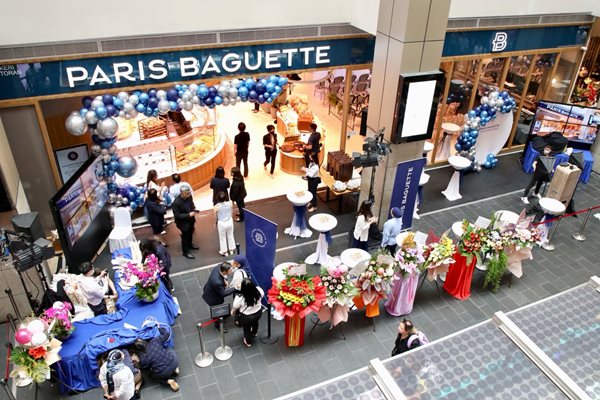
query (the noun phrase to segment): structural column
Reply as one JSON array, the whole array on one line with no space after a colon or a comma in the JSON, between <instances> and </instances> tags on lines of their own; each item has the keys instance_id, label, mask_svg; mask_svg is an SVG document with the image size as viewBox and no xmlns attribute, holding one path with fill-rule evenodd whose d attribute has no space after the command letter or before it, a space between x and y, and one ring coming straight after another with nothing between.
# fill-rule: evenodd
<instances>
[{"instance_id":1,"label":"structural column","mask_svg":"<svg viewBox=\"0 0 600 400\"><path fill-rule=\"evenodd\" d=\"M373 65L367 125L371 134L385 128L384 137L389 140L392 132L398 84L400 74L435 71L439 69L451 0L380 0L377 31ZM374 215L378 216L380 228L387 219L397 163L404 161L422 157L424 141L420 141L392 146L392 153L377 168L374 187L375 200ZM366 199L368 195L372 168L363 171L360 201Z\"/></svg>"}]
</instances>

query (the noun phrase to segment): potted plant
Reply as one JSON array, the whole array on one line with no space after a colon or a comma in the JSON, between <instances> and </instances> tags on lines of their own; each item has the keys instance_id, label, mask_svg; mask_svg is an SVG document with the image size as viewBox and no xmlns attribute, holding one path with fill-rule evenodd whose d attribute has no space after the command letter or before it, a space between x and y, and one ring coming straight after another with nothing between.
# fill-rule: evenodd
<instances>
[{"instance_id":1,"label":"potted plant","mask_svg":"<svg viewBox=\"0 0 600 400\"><path fill-rule=\"evenodd\" d=\"M59 340L63 342L70 337L75 328L71 321L70 311L72 307L68 302L55 302L52 307L45 310L42 317L50 327L50 334L57 338Z\"/></svg>"},{"instance_id":2,"label":"potted plant","mask_svg":"<svg viewBox=\"0 0 600 400\"><path fill-rule=\"evenodd\" d=\"M132 262L128 262L125 266L123 271L126 280L130 282L133 280L138 280L135 284L137 298L144 302L151 302L155 301L159 294L160 278L164 273L162 271L162 267L158 259L155 255L152 254L148 256L143 264L136 264Z\"/></svg>"}]
</instances>

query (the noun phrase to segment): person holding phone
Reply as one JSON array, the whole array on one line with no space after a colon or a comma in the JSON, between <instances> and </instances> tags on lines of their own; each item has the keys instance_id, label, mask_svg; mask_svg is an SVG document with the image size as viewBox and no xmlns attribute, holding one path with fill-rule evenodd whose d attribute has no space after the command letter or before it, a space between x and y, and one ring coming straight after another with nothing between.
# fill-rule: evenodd
<instances>
[{"instance_id":1,"label":"person holding phone","mask_svg":"<svg viewBox=\"0 0 600 400\"><path fill-rule=\"evenodd\" d=\"M105 299L109 289L109 285L108 270L102 270L95 278L94 274L95 272L92 263L88 262L84 262L80 266L81 277L78 281L78 286L86 301L89 307L94 313L95 316L106 314L108 313L107 306Z\"/></svg>"},{"instance_id":2,"label":"person holding phone","mask_svg":"<svg viewBox=\"0 0 600 400\"><path fill-rule=\"evenodd\" d=\"M195 259L195 256L189 250L197 250L200 248L193 243L193 235L195 227L195 216L197 212L192 196L190 186L182 184L180 188L180 194L174 201L172 207L176 226L181 232L181 244L183 256L189 259Z\"/></svg>"}]
</instances>

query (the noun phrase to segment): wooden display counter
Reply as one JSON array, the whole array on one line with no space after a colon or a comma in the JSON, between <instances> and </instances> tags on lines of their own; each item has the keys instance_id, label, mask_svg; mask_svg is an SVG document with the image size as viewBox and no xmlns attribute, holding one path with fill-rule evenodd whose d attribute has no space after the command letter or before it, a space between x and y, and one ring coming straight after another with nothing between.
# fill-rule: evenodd
<instances>
[{"instance_id":1,"label":"wooden display counter","mask_svg":"<svg viewBox=\"0 0 600 400\"><path fill-rule=\"evenodd\" d=\"M305 165L304 153L300 151L296 150L292 152L286 152L280 151L280 167L282 171L292 175L296 175L300 176L306 174L302 169ZM320 166L323 162L324 154L324 145L319 154L319 162Z\"/></svg>"},{"instance_id":2,"label":"wooden display counter","mask_svg":"<svg viewBox=\"0 0 600 400\"><path fill-rule=\"evenodd\" d=\"M213 152L209 154L196 164L190 166L177 171L180 175L182 181L190 184L193 190L196 190L209 183L214 174L217 167L225 165L227 160L226 154L227 152L226 145L226 135L222 134L217 136L219 137L219 142Z\"/></svg>"}]
</instances>

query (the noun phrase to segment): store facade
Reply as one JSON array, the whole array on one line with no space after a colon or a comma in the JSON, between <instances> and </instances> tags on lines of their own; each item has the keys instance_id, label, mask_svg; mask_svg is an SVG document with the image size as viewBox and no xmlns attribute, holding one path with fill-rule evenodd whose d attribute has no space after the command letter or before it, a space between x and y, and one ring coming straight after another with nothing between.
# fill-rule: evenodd
<instances>
[{"instance_id":1,"label":"store facade","mask_svg":"<svg viewBox=\"0 0 600 400\"><path fill-rule=\"evenodd\" d=\"M79 154L87 155L93 143L90 133L77 136L67 133L65 122L71 113L82 109L82 98L108 95L117 96L119 92L147 93L152 89L167 91L177 84L185 85L196 84L217 85L224 80L265 78L274 74L281 76L311 72L316 76L332 77L332 71L344 77L337 79L335 113L340 116L340 128L327 133L338 137L339 149L344 147L354 95L353 71L361 73L370 69L373 55L374 37L364 33L325 37L279 40L183 48L170 48L141 52L103 54L95 56L16 60L0 65L0 115L18 165L29 158L33 165L21 167L19 173L30 168L29 175L37 174L36 182L24 188L31 191L32 209L39 209L43 214L47 206L47 200L66 180L65 169L74 168L66 158ZM132 183L143 183L148 168L156 169L162 179L177 171L196 188L208 183L218 165L225 165L226 138L218 132L220 105L215 108L194 107L179 124L171 118L165 123L155 124L157 118L141 115L137 118L119 118L119 153L147 158L147 168L142 168ZM20 123L26 120L32 126L23 134L19 133ZM51 218L44 218L44 225L51 226ZM266 102L261 105L267 111L272 104ZM327 101L327 93L320 94ZM36 198L44 199L36 204Z\"/></svg>"},{"instance_id":2,"label":"store facade","mask_svg":"<svg viewBox=\"0 0 600 400\"><path fill-rule=\"evenodd\" d=\"M514 118L505 118L497 124L506 124L498 130L502 132L502 152L523 149L538 100L568 102L584 52L582 48L586 45L592 25L592 21L583 23L537 25L530 27L516 27L512 26L488 28L449 28L446 33L440 68L445 73L446 81L443 98L439 105L433 138L434 149L427 160L431 164L444 163L450 155L454 154L454 147L459 131L452 132L452 127L461 127L464 123L464 115L481 104L481 98L490 90L507 91L517 102Z\"/></svg>"}]
</instances>

